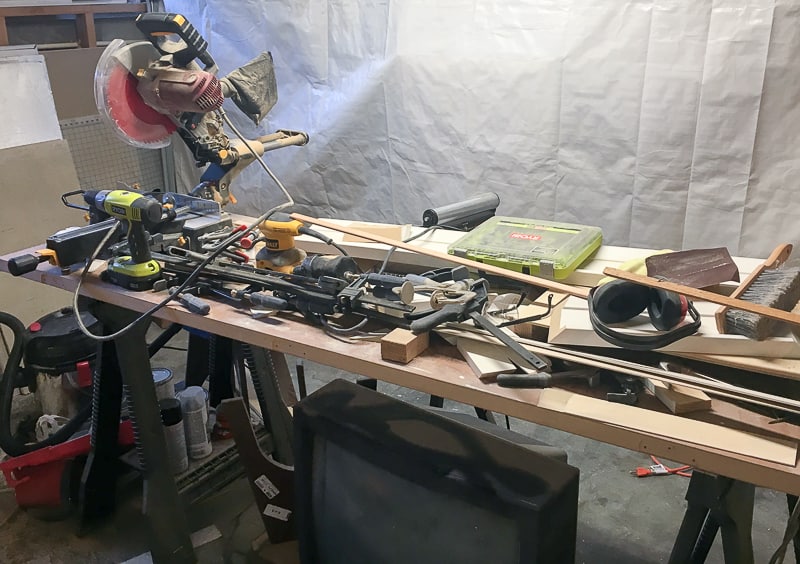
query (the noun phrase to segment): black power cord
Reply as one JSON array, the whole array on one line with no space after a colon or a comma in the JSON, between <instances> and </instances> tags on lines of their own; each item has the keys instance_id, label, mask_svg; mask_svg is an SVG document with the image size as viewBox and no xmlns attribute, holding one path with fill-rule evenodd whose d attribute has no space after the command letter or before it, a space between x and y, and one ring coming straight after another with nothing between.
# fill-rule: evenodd
<instances>
[{"instance_id":1,"label":"black power cord","mask_svg":"<svg viewBox=\"0 0 800 564\"><path fill-rule=\"evenodd\" d=\"M285 196L287 201L272 208L260 216L247 226L244 232L235 232L219 244L192 272L177 289L170 293L161 301L142 314L129 324L113 334L102 336L91 333L81 320L77 303L81 285L85 278L92 264L110 237L118 229L119 223L113 228L109 232L97 247L92 255L87 261L79 279L73 298L73 308L76 313L76 320L81 331L89 337L97 341L104 342L113 340L125 334L138 324L148 319L159 310L179 295L196 280L204 268L219 256L231 245L244 235L250 232L275 213L295 204L289 192L247 140L232 123L225 112L221 110L217 110L225 122L248 149L268 175Z\"/></svg>"}]
</instances>

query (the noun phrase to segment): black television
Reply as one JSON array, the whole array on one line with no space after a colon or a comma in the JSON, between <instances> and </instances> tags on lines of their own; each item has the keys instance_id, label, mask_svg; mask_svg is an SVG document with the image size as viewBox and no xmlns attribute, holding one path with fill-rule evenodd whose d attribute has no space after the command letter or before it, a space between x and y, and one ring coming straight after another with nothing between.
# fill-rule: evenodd
<instances>
[{"instance_id":1,"label":"black television","mask_svg":"<svg viewBox=\"0 0 800 564\"><path fill-rule=\"evenodd\" d=\"M295 487L295 514L301 563L421 564L521 564L574 562L576 533L579 472L577 468L461 422L343 380L335 380L304 399L294 407Z\"/></svg>"}]
</instances>

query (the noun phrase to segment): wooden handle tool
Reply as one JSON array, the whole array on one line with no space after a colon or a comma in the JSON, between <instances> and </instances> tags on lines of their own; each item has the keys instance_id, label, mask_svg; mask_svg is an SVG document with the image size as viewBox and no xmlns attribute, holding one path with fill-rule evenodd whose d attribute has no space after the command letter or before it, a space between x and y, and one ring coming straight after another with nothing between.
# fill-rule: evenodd
<instances>
[{"instance_id":1,"label":"wooden handle tool","mask_svg":"<svg viewBox=\"0 0 800 564\"><path fill-rule=\"evenodd\" d=\"M740 298L745 291L750 287L765 270L778 268L788 260L793 248L791 244L785 243L777 246L765 261L752 271L746 279L740 283L734 291L730 295L731 298ZM722 334L726 334L726 316L729 306L724 305L715 312L715 319L718 332Z\"/></svg>"}]
</instances>

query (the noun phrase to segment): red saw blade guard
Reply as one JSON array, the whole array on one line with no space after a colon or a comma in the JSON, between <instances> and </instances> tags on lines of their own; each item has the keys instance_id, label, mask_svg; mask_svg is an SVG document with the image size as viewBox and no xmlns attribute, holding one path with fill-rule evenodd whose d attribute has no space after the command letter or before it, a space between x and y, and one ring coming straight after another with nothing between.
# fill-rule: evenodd
<instances>
[{"instance_id":1,"label":"red saw blade guard","mask_svg":"<svg viewBox=\"0 0 800 564\"><path fill-rule=\"evenodd\" d=\"M115 40L105 50L98 64L95 76L95 96L98 109L122 139L132 145L145 148L159 148L169 146L170 136L178 127L167 115L160 113L146 104L137 90L139 81L131 72L148 64L146 60L140 61L143 52L140 46L137 52L137 45L127 46L121 40Z\"/></svg>"},{"instance_id":2,"label":"red saw blade guard","mask_svg":"<svg viewBox=\"0 0 800 564\"><path fill-rule=\"evenodd\" d=\"M119 66L113 70L109 76L107 90L107 100L109 108L109 116L126 137L144 144L150 145L166 140L177 128L169 117L156 111L145 103L137 91L138 80L123 67Z\"/></svg>"}]
</instances>

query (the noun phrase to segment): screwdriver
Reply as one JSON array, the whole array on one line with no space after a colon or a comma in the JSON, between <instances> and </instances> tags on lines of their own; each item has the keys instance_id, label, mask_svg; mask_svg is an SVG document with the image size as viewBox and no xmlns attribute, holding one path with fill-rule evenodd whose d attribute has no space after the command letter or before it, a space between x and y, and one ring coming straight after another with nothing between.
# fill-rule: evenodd
<instances>
[{"instance_id":1,"label":"screwdriver","mask_svg":"<svg viewBox=\"0 0 800 564\"><path fill-rule=\"evenodd\" d=\"M242 299L254 305L263 307L268 309L281 310L289 309L289 304L285 299L279 298L264 292L249 292L242 290L232 290L231 295L233 298Z\"/></svg>"},{"instance_id":2,"label":"screwdriver","mask_svg":"<svg viewBox=\"0 0 800 564\"><path fill-rule=\"evenodd\" d=\"M175 288L170 288L169 291L171 295L177 295L176 299L189 311L201 315L207 315L210 311L210 304L204 300L191 294L185 293L177 293Z\"/></svg>"},{"instance_id":3,"label":"screwdriver","mask_svg":"<svg viewBox=\"0 0 800 564\"><path fill-rule=\"evenodd\" d=\"M572 379L586 380L590 387L595 387L599 381L599 371L591 368L587 368L551 373L530 370L522 367L512 361L513 364L517 365L519 371L514 373L502 373L497 375L496 382L500 387L511 388L546 388L559 382Z\"/></svg>"}]
</instances>

